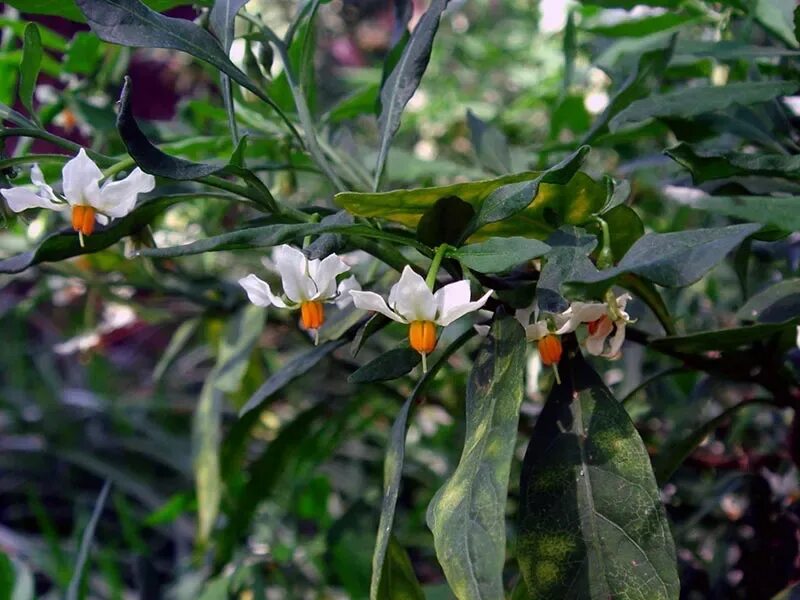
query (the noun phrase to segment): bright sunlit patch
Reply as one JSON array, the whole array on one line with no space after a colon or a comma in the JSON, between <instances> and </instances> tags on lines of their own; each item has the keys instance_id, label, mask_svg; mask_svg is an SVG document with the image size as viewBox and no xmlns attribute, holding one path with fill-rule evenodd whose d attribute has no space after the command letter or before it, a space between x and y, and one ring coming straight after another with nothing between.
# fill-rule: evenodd
<instances>
[{"instance_id":1,"label":"bright sunlit patch","mask_svg":"<svg viewBox=\"0 0 800 600\"><path fill-rule=\"evenodd\" d=\"M567 19L568 9L572 0L542 0L539 5L540 12L539 29L542 33L556 33L560 31L565 27Z\"/></svg>"},{"instance_id":2,"label":"bright sunlit patch","mask_svg":"<svg viewBox=\"0 0 800 600\"><path fill-rule=\"evenodd\" d=\"M584 99L584 105L587 111L593 114L599 114L607 107L609 100L608 94L603 91L594 91L586 95Z\"/></svg>"}]
</instances>

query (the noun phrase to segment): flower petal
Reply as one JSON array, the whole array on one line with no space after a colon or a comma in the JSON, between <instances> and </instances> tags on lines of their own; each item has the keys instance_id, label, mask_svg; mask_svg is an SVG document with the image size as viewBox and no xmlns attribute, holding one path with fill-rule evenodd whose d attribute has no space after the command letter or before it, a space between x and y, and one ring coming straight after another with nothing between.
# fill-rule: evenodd
<instances>
[{"instance_id":1,"label":"flower petal","mask_svg":"<svg viewBox=\"0 0 800 600\"><path fill-rule=\"evenodd\" d=\"M437 305L434 295L428 287L424 279L410 267L406 265L398 282L391 288L388 300L389 305L408 322L417 321L434 321Z\"/></svg>"},{"instance_id":2,"label":"flower petal","mask_svg":"<svg viewBox=\"0 0 800 600\"><path fill-rule=\"evenodd\" d=\"M524 327L527 341L532 342L537 341L550 333L548 323L547 321L541 320L530 324L529 324Z\"/></svg>"},{"instance_id":3,"label":"flower petal","mask_svg":"<svg viewBox=\"0 0 800 600\"><path fill-rule=\"evenodd\" d=\"M340 274L349 271L350 267L342 261L340 257L334 254L331 254L321 261L317 260L309 261L308 271L311 278L316 285L317 291L313 299L327 300L336 296L336 277Z\"/></svg>"},{"instance_id":4,"label":"flower petal","mask_svg":"<svg viewBox=\"0 0 800 600\"><path fill-rule=\"evenodd\" d=\"M308 261L301 251L289 245L283 245L276 248L273 252L273 259L281 276L284 294L292 301L298 303L312 299L318 292L317 286L308 274Z\"/></svg>"},{"instance_id":5,"label":"flower petal","mask_svg":"<svg viewBox=\"0 0 800 600\"><path fill-rule=\"evenodd\" d=\"M489 291L476 301L470 303L470 285L468 280L462 280L447 285L438 290L434 296L437 303L438 312L436 323L442 326L448 325L467 313L475 311L481 308L485 303L493 292L492 290Z\"/></svg>"},{"instance_id":6,"label":"flower petal","mask_svg":"<svg viewBox=\"0 0 800 600\"><path fill-rule=\"evenodd\" d=\"M46 183L42 172L38 164L34 164L31 168L30 178L32 183L38 188L38 193L40 196L48 198L52 200L57 200L57 198L53 191L52 187Z\"/></svg>"},{"instance_id":7,"label":"flower petal","mask_svg":"<svg viewBox=\"0 0 800 600\"><path fill-rule=\"evenodd\" d=\"M618 321L614 324L616 325L616 330L610 342L608 352L603 355L612 358L616 358L620 352L625 339L625 329L626 325L625 321Z\"/></svg>"},{"instance_id":8,"label":"flower petal","mask_svg":"<svg viewBox=\"0 0 800 600\"><path fill-rule=\"evenodd\" d=\"M273 294L268 283L265 282L253 274L249 275L237 281L243 287L247 294L250 301L255 305L265 307L272 305L281 308L290 308L280 297Z\"/></svg>"},{"instance_id":9,"label":"flower petal","mask_svg":"<svg viewBox=\"0 0 800 600\"><path fill-rule=\"evenodd\" d=\"M490 325L474 324L473 327L477 334L481 337L487 337L490 331Z\"/></svg>"},{"instance_id":10,"label":"flower petal","mask_svg":"<svg viewBox=\"0 0 800 600\"><path fill-rule=\"evenodd\" d=\"M63 210L68 206L63 203L58 203L49 198L41 196L28 189L21 187L15 187L0 190L10 209L14 212L21 212L30 208L44 208L59 211Z\"/></svg>"},{"instance_id":11,"label":"flower petal","mask_svg":"<svg viewBox=\"0 0 800 600\"><path fill-rule=\"evenodd\" d=\"M120 218L131 212L136 204L138 194L152 191L155 186L155 179L152 175L145 173L138 166L124 179L117 181L109 181L103 184L100 190L99 201L93 205L98 211L112 218Z\"/></svg>"},{"instance_id":12,"label":"flower petal","mask_svg":"<svg viewBox=\"0 0 800 600\"><path fill-rule=\"evenodd\" d=\"M350 291L361 291L362 287L354 275L353 275L343 280L338 286L335 303L338 309L342 309L350 305L353 301Z\"/></svg>"},{"instance_id":13,"label":"flower petal","mask_svg":"<svg viewBox=\"0 0 800 600\"><path fill-rule=\"evenodd\" d=\"M559 327L555 333L559 335L575 331L580 324L587 323L595 321L608 313L608 308L606 304L594 302L588 303L576 301L571 304L569 308L559 315L565 320L564 324Z\"/></svg>"},{"instance_id":14,"label":"flower petal","mask_svg":"<svg viewBox=\"0 0 800 600\"><path fill-rule=\"evenodd\" d=\"M68 202L73 205L80 204L87 204L84 200L84 192L89 188L91 183L97 184L103 177L102 171L99 168L88 156L82 147L77 156L66 163L62 171L62 183L64 195Z\"/></svg>"},{"instance_id":15,"label":"flower petal","mask_svg":"<svg viewBox=\"0 0 800 600\"><path fill-rule=\"evenodd\" d=\"M605 344L607 338L614 328L614 324L609 317L599 322L595 332L586 338L585 345L587 352L595 356L599 356L603 355Z\"/></svg>"},{"instance_id":16,"label":"flower petal","mask_svg":"<svg viewBox=\"0 0 800 600\"><path fill-rule=\"evenodd\" d=\"M350 293L355 307L360 309L378 312L397 322L406 323L409 322L401 316L390 309L384 300L380 295L373 292L368 292L353 290Z\"/></svg>"}]
</instances>

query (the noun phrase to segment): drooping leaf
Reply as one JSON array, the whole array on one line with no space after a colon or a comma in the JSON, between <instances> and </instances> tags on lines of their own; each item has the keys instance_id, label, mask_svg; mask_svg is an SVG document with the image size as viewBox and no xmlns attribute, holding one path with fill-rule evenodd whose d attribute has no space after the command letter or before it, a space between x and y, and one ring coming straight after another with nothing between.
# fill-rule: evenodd
<instances>
[{"instance_id":1,"label":"drooping leaf","mask_svg":"<svg viewBox=\"0 0 800 600\"><path fill-rule=\"evenodd\" d=\"M647 452L629 416L576 349L570 349L560 365L562 383L554 387L534 428L523 463L520 488L519 534L517 556L530 598L577 600L588 598L627 598L631 600L677 600L679 593L675 549Z\"/></svg>"},{"instance_id":2,"label":"drooping leaf","mask_svg":"<svg viewBox=\"0 0 800 600\"><path fill-rule=\"evenodd\" d=\"M141 130L133 115L130 99L130 95L132 86L130 77L126 76L119 102L119 111L117 119L117 128L121 138L131 156L142 170L150 174L178 180L190 180L206 176L221 170L224 165L197 163L169 155L160 150L150 142Z\"/></svg>"},{"instance_id":3,"label":"drooping leaf","mask_svg":"<svg viewBox=\"0 0 800 600\"><path fill-rule=\"evenodd\" d=\"M795 0L754 0L751 4L750 12L762 26L782 40L788 46L794 48L798 48L798 40L795 36L792 26L793 17L793 11L796 6Z\"/></svg>"},{"instance_id":4,"label":"drooping leaf","mask_svg":"<svg viewBox=\"0 0 800 600\"><path fill-rule=\"evenodd\" d=\"M773 285L753 296L737 311L736 316L739 320L754 321L761 323L780 323L790 319L800 314L800 279L787 279Z\"/></svg>"},{"instance_id":5,"label":"drooping leaf","mask_svg":"<svg viewBox=\"0 0 800 600\"><path fill-rule=\"evenodd\" d=\"M378 119L379 137L379 147L374 177L373 189L377 191L391 142L399 126L404 108L416 90L428 65L435 35L438 29L440 17L450 0L434 0L416 26L397 63L382 87L380 95L381 105L381 112Z\"/></svg>"},{"instance_id":6,"label":"drooping leaf","mask_svg":"<svg viewBox=\"0 0 800 600\"><path fill-rule=\"evenodd\" d=\"M798 84L786 81L766 81L762 82L737 82L722 86L705 86L685 87L663 94L652 95L640 100L636 100L609 121L609 129L614 132L625 126L655 118L672 117L687 119L706 113L726 109L734 105L749 105L768 101L784 95L792 94L799 88Z\"/></svg>"},{"instance_id":7,"label":"drooping leaf","mask_svg":"<svg viewBox=\"0 0 800 600\"><path fill-rule=\"evenodd\" d=\"M760 229L760 224L746 224L662 234L649 233L638 239L615 267L579 274L568 281L573 292L591 295L596 297L611 286L618 277L626 273L633 273L656 284L668 287L682 287L694 283L724 259L726 255L746 238Z\"/></svg>"},{"instance_id":8,"label":"drooping leaf","mask_svg":"<svg viewBox=\"0 0 800 600\"><path fill-rule=\"evenodd\" d=\"M598 182L582 172L578 172L565 184L541 182L528 205L512 219L508 219L487 225L470 237L471 242L495 236L521 236L544 239L558 227L558 223L579 225L590 219L593 214L602 210L607 198L607 188L602 182ZM355 215L367 217L378 217L401 223L412 228L416 227L423 215L441 199L454 196L470 204L478 213L488 196L503 186L516 183L529 182L542 176L544 172L526 172L493 179L453 184L445 186L392 191L380 193L364 193L346 192L338 194L334 197L336 203Z\"/></svg>"},{"instance_id":9,"label":"drooping leaf","mask_svg":"<svg viewBox=\"0 0 800 600\"><path fill-rule=\"evenodd\" d=\"M0 273L18 273L34 265L44 262L53 262L85 254L97 252L106 248L123 238L141 230L163 211L174 204L187 200L205 197L215 197L215 194L198 194L194 193L166 196L145 201L126 217L111 222L109 226L97 228L93 234L84 238L85 247L81 247L77 234L69 228L48 236L41 241L35 249L0 260Z\"/></svg>"},{"instance_id":10,"label":"drooping leaf","mask_svg":"<svg viewBox=\"0 0 800 600\"><path fill-rule=\"evenodd\" d=\"M296 134L296 130L286 116L269 96L248 78L246 74L232 63L216 38L209 32L189 20L167 17L149 8L139 0L74 0L85 17L93 32L104 41L132 47L168 48L186 52L212 65L274 108L292 132Z\"/></svg>"},{"instance_id":11,"label":"drooping leaf","mask_svg":"<svg viewBox=\"0 0 800 600\"><path fill-rule=\"evenodd\" d=\"M538 240L520 237L509 237L507 238L491 238L484 242L466 245L448 253L449 256L458 260L465 266L475 271L483 273L502 273L520 264L544 255L550 250L550 246Z\"/></svg>"},{"instance_id":12,"label":"drooping leaf","mask_svg":"<svg viewBox=\"0 0 800 600\"><path fill-rule=\"evenodd\" d=\"M43 55L42 43L38 27L35 23L29 23L26 27L24 32L23 47L23 54L20 66L19 89L19 95L20 101L30 115L35 117L33 102L33 98L40 69Z\"/></svg>"},{"instance_id":13,"label":"drooping leaf","mask_svg":"<svg viewBox=\"0 0 800 600\"><path fill-rule=\"evenodd\" d=\"M408 373L420 363L420 355L415 351L406 347L393 349L381 355L352 373L348 378L349 383L365 383L392 380L402 376Z\"/></svg>"},{"instance_id":14,"label":"drooping leaf","mask_svg":"<svg viewBox=\"0 0 800 600\"><path fill-rule=\"evenodd\" d=\"M500 130L477 117L472 111L468 109L466 117L467 124L469 128L473 147L481 164L494 173L502 175L512 171L511 159L507 141L504 135Z\"/></svg>"},{"instance_id":15,"label":"drooping leaf","mask_svg":"<svg viewBox=\"0 0 800 600\"><path fill-rule=\"evenodd\" d=\"M691 145L682 142L664 151L667 155L690 171L694 182L698 184L706 181L737 176L768 176L792 179L800 179L800 156L757 153L752 154L701 152Z\"/></svg>"},{"instance_id":16,"label":"drooping leaf","mask_svg":"<svg viewBox=\"0 0 800 600\"><path fill-rule=\"evenodd\" d=\"M456 196L446 196L437 200L433 206L426 210L418 222L416 230L418 240L432 247L442 244L456 245L464 234L468 226L475 215L475 211L471 204L465 202Z\"/></svg>"},{"instance_id":17,"label":"drooping leaf","mask_svg":"<svg viewBox=\"0 0 800 600\"><path fill-rule=\"evenodd\" d=\"M414 572L412 564L405 550L392 535L389 543L381 577L377 596L378 600L425 600L425 595Z\"/></svg>"},{"instance_id":18,"label":"drooping leaf","mask_svg":"<svg viewBox=\"0 0 800 600\"><path fill-rule=\"evenodd\" d=\"M271 396L298 377L306 373L325 357L339 347L346 344L347 340L343 338L324 343L301 355L288 363L262 385L248 400L239 412L240 419L254 411L259 411Z\"/></svg>"},{"instance_id":19,"label":"drooping leaf","mask_svg":"<svg viewBox=\"0 0 800 600\"><path fill-rule=\"evenodd\" d=\"M79 22L85 22L85 18L77 6L75 0L7 0L7 4L25 13L51 15ZM159 13L178 6L191 4L210 5L212 0L144 0L145 4L153 10Z\"/></svg>"},{"instance_id":20,"label":"drooping leaf","mask_svg":"<svg viewBox=\"0 0 800 600\"><path fill-rule=\"evenodd\" d=\"M597 245L597 238L580 229L572 227L564 227L550 235L546 242L552 247L546 256L536 289L537 304L542 311L557 313L565 310L568 306L568 302L561 296L561 287L564 282L576 278L585 277L597 271L589 256Z\"/></svg>"},{"instance_id":21,"label":"drooping leaf","mask_svg":"<svg viewBox=\"0 0 800 600\"><path fill-rule=\"evenodd\" d=\"M523 394L523 376L525 368L526 344L523 329L514 318L504 317L495 320L474 364L466 396L466 431L463 454L453 474L434 496L427 510L427 523L433 534L437 557L452 590L459 600L490 600L504 597L502 576L505 559L505 516L508 482Z\"/></svg>"},{"instance_id":22,"label":"drooping leaf","mask_svg":"<svg viewBox=\"0 0 800 600\"><path fill-rule=\"evenodd\" d=\"M221 411L225 393L236 391L239 387L252 352L262 332L266 312L263 308L248 304L233 318L227 324L220 342L216 364L209 374L203 387L194 415L192 433L193 466L196 487L198 522L198 541L202 546L207 542L217 519L222 492L222 482L220 472Z\"/></svg>"}]
</instances>

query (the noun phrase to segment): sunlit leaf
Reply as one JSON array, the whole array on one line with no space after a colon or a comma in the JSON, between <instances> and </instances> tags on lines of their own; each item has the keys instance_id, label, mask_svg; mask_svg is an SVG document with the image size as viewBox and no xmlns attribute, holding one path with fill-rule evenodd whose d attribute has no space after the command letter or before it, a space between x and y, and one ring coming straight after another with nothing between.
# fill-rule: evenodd
<instances>
[{"instance_id":1,"label":"sunlit leaf","mask_svg":"<svg viewBox=\"0 0 800 600\"><path fill-rule=\"evenodd\" d=\"M562 383L553 388L533 430L523 464L520 489L519 539L517 545L517 557L531 598L553 598L581 600L588 598L628 598L632 600L678 599L679 593L675 548L645 447L627 413L577 351L572 349L559 365Z\"/></svg>"},{"instance_id":2,"label":"sunlit leaf","mask_svg":"<svg viewBox=\"0 0 800 600\"><path fill-rule=\"evenodd\" d=\"M523 329L514 318L504 317L495 320L475 360L466 396L466 430L464 448L459 463L451 477L438 491L428 507L427 523L433 533L436 554L451 588L459 600L492 600L504 597L502 573L505 560L505 516L508 482L523 394L523 376L525 369L526 345Z\"/></svg>"}]
</instances>

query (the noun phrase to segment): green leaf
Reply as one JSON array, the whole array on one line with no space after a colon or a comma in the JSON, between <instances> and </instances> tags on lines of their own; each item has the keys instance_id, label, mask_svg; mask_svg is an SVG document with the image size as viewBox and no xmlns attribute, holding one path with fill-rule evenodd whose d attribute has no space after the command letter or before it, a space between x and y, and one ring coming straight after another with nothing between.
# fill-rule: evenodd
<instances>
[{"instance_id":1,"label":"green leaf","mask_svg":"<svg viewBox=\"0 0 800 600\"><path fill-rule=\"evenodd\" d=\"M315 347L311 351L302 354L285 365L265 382L248 400L239 412L240 419L254 411L258 413L272 395L279 391L289 383L307 372L329 354L346 343L346 339L339 339L330 341Z\"/></svg>"},{"instance_id":2,"label":"green leaf","mask_svg":"<svg viewBox=\"0 0 800 600\"><path fill-rule=\"evenodd\" d=\"M797 56L800 51L774 46L757 46L731 40L724 40L716 42L696 40L682 40L677 43L676 51L677 55L689 55L699 57L711 57L721 60L742 60L763 57Z\"/></svg>"},{"instance_id":3,"label":"green leaf","mask_svg":"<svg viewBox=\"0 0 800 600\"><path fill-rule=\"evenodd\" d=\"M90 32L77 32L70 42L66 53L64 57L63 66L68 72L84 75L92 75L96 72L97 64L101 58L100 47L100 41L97 36Z\"/></svg>"},{"instance_id":4,"label":"green leaf","mask_svg":"<svg viewBox=\"0 0 800 600\"><path fill-rule=\"evenodd\" d=\"M569 303L561 296L561 287L564 282L588 276L597 271L589 256L598 244L596 236L586 234L584 230L572 227L564 227L550 235L546 242L552 247L546 258L536 288L536 294L537 304L541 310L554 313L561 312L567 308Z\"/></svg>"},{"instance_id":5,"label":"green leaf","mask_svg":"<svg viewBox=\"0 0 800 600\"><path fill-rule=\"evenodd\" d=\"M381 355L358 369L347 378L349 383L365 383L392 380L400 377L408 373L420 363L420 355L415 351L406 347L393 349Z\"/></svg>"},{"instance_id":6,"label":"green leaf","mask_svg":"<svg viewBox=\"0 0 800 600\"><path fill-rule=\"evenodd\" d=\"M800 314L800 279L789 279L778 282L752 297L736 312L736 317L741 320L763 323L780 323L790 319Z\"/></svg>"},{"instance_id":7,"label":"green leaf","mask_svg":"<svg viewBox=\"0 0 800 600\"><path fill-rule=\"evenodd\" d=\"M197 330L201 322L200 319L194 318L183 322L174 332L167 347L153 370L152 379L156 382L161 381L167 370L192 338Z\"/></svg>"},{"instance_id":8,"label":"green leaf","mask_svg":"<svg viewBox=\"0 0 800 600\"><path fill-rule=\"evenodd\" d=\"M160 150L150 142L141 130L133 115L130 99L132 85L130 77L125 76L124 83L119 102L119 111L117 119L117 126L120 136L130 155L141 169L147 173L179 180L189 180L203 177L221 170L225 166L203 163L198 163L171 156Z\"/></svg>"},{"instance_id":9,"label":"green leaf","mask_svg":"<svg viewBox=\"0 0 800 600\"><path fill-rule=\"evenodd\" d=\"M75 566L65 596L66 600L78 600L80 597L80 589L91 546L93 542L96 528L102 514L108 494L111 488L111 479L106 479L94 507L91 517L82 534L78 554L75 560Z\"/></svg>"},{"instance_id":10,"label":"green leaf","mask_svg":"<svg viewBox=\"0 0 800 600\"><path fill-rule=\"evenodd\" d=\"M248 78L246 74L232 63L215 37L207 31L189 20L167 17L152 10L139 0L74 0L86 18L93 32L104 41L132 47L161 48L169 48L186 52L212 65L274 108L293 133L299 138L293 125L270 97Z\"/></svg>"},{"instance_id":11,"label":"green leaf","mask_svg":"<svg viewBox=\"0 0 800 600\"><path fill-rule=\"evenodd\" d=\"M601 215L608 225L610 236L610 247L614 261L624 256L637 240L644 235L644 225L638 214L633 209L626 205L618 205ZM602 231L601 227L596 220L586 225L586 230L601 239Z\"/></svg>"},{"instance_id":12,"label":"green leaf","mask_svg":"<svg viewBox=\"0 0 800 600\"><path fill-rule=\"evenodd\" d=\"M590 148L583 146L575 152L552 167L544 171L532 180L523 182L507 184L491 192L481 205L472 228L475 231L486 225L507 219L515 215L534 203L537 197L540 184L544 183L560 185L565 185L575 176ZM566 214L555 209L551 219L556 221L558 227L565 222ZM566 206L566 211L572 210L573 206ZM545 219L550 216L544 213Z\"/></svg>"},{"instance_id":13,"label":"green leaf","mask_svg":"<svg viewBox=\"0 0 800 600\"><path fill-rule=\"evenodd\" d=\"M419 21L394 68L382 87L380 95L381 112L378 118L379 140L379 147L374 177L373 190L378 189L391 142L399 126L404 108L415 92L427 67L431 54L434 38L438 29L440 17L450 0L433 0Z\"/></svg>"},{"instance_id":14,"label":"green leaf","mask_svg":"<svg viewBox=\"0 0 800 600\"><path fill-rule=\"evenodd\" d=\"M709 112L723 110L735 105L745 106L771 100L784 95L792 94L798 90L798 84L785 81L766 81L762 82L737 82L722 86L701 86L685 87L660 95L653 95L640 100L636 100L609 121L609 129L614 132L625 126L655 118L676 117L687 119Z\"/></svg>"},{"instance_id":15,"label":"green leaf","mask_svg":"<svg viewBox=\"0 0 800 600\"><path fill-rule=\"evenodd\" d=\"M653 350L662 351L677 352L687 354L701 354L707 352L731 351L765 341L772 336L793 328L797 322L800 322L800 317L796 314L788 320L776 323L765 323L703 332L689 335L664 337L651 340L649 345Z\"/></svg>"},{"instance_id":16,"label":"green leaf","mask_svg":"<svg viewBox=\"0 0 800 600\"><path fill-rule=\"evenodd\" d=\"M474 363L466 397L466 434L462 456L451 478L437 491L428 508L427 523L433 534L436 554L451 588L459 600L494 600L504 597L502 576L505 559L505 514L510 467L515 446L519 411L523 397L523 375L525 370L526 342L522 327L511 316L495 319Z\"/></svg>"},{"instance_id":17,"label":"green leaf","mask_svg":"<svg viewBox=\"0 0 800 600\"><path fill-rule=\"evenodd\" d=\"M205 382L194 415L192 433L193 466L196 488L198 520L198 542L202 545L206 544L213 529L219 510L222 488L220 462L221 417L224 394L236 391L239 387L253 350L262 332L266 311L262 308L248 304L233 318L227 324L219 346L217 361Z\"/></svg>"},{"instance_id":18,"label":"green leaf","mask_svg":"<svg viewBox=\"0 0 800 600\"><path fill-rule=\"evenodd\" d=\"M11 600L16 578L14 563L11 560L5 553L0 552L0 600Z\"/></svg>"},{"instance_id":19,"label":"green leaf","mask_svg":"<svg viewBox=\"0 0 800 600\"><path fill-rule=\"evenodd\" d=\"M585 272L568 281L573 292L591 295L596 297L610 287L618 277L626 273L632 273L652 282L667 287L683 287L696 282L724 259L726 255L746 238L760 229L761 225L749 223L740 225L661 234L648 233L635 242L616 267L599 271Z\"/></svg>"},{"instance_id":20,"label":"green leaf","mask_svg":"<svg viewBox=\"0 0 800 600\"><path fill-rule=\"evenodd\" d=\"M476 116L472 111L468 109L466 117L467 124L469 128L473 147L481 164L489 170L499 175L505 174L512 171L511 158L506 137L499 129L488 124Z\"/></svg>"},{"instance_id":21,"label":"green leaf","mask_svg":"<svg viewBox=\"0 0 800 600\"><path fill-rule=\"evenodd\" d=\"M33 98L37 80L43 56L43 52L41 38L38 27L35 23L29 23L26 27L24 32L23 49L23 56L20 64L19 95L20 101L30 115L35 117L35 113L33 105Z\"/></svg>"},{"instance_id":22,"label":"green leaf","mask_svg":"<svg viewBox=\"0 0 800 600\"><path fill-rule=\"evenodd\" d=\"M508 270L522 263L544 255L550 250L550 246L538 240L520 237L509 237L507 238L491 238L484 242L463 246L448 253L449 256L458 260L468 268L483 273L500 273Z\"/></svg>"},{"instance_id":23,"label":"green leaf","mask_svg":"<svg viewBox=\"0 0 800 600\"><path fill-rule=\"evenodd\" d=\"M679 593L675 548L645 447L627 413L577 351L569 350L560 365L562 383L554 387L534 428L523 463L520 488L519 534L517 556L530 598L577 600L589 598L626 598L630 600L678 600Z\"/></svg>"},{"instance_id":24,"label":"green leaf","mask_svg":"<svg viewBox=\"0 0 800 600\"><path fill-rule=\"evenodd\" d=\"M81 255L97 252L106 248L123 238L139 231L167 208L181 201L206 197L220 197L215 194L201 194L194 193L166 196L152 199L141 203L133 212L121 219L113 221L109 226L97 228L93 234L84 238L85 247L80 246L78 235L70 229L51 234L42 240L35 249L0 260L0 273L18 273L34 265L44 262L54 262Z\"/></svg>"},{"instance_id":25,"label":"green leaf","mask_svg":"<svg viewBox=\"0 0 800 600\"><path fill-rule=\"evenodd\" d=\"M236 14L248 0L215 0L209 15L209 28L219 41L228 56L234 39L234 26ZM233 143L237 145L239 138L234 111L232 90L229 76L220 71L220 77L223 99L228 117Z\"/></svg>"},{"instance_id":26,"label":"green leaf","mask_svg":"<svg viewBox=\"0 0 800 600\"><path fill-rule=\"evenodd\" d=\"M796 6L795 0L753 0L750 11L758 22L766 29L778 37L787 45L794 48L798 48L798 41L792 28L792 20L793 10Z\"/></svg>"},{"instance_id":27,"label":"green leaf","mask_svg":"<svg viewBox=\"0 0 800 600\"><path fill-rule=\"evenodd\" d=\"M77 6L75 0L7 0L7 4L25 13L51 15L79 22L85 22L85 18ZM145 0L145 4L155 11L164 11L178 6L191 4L210 5L211 0Z\"/></svg>"},{"instance_id":28,"label":"green leaf","mask_svg":"<svg viewBox=\"0 0 800 600\"><path fill-rule=\"evenodd\" d=\"M694 146L684 143L680 143L665 150L666 154L691 172L694 183L698 184L707 181L738 176L767 176L791 179L800 179L800 156L757 153L752 154L703 152L697 150Z\"/></svg>"},{"instance_id":29,"label":"green leaf","mask_svg":"<svg viewBox=\"0 0 800 600\"><path fill-rule=\"evenodd\" d=\"M416 232L418 240L432 247L442 244L448 244L453 245L458 244L471 221L475 215L474 207L456 196L447 196L438 199L432 207L425 211L417 225Z\"/></svg>"},{"instance_id":30,"label":"green leaf","mask_svg":"<svg viewBox=\"0 0 800 600\"><path fill-rule=\"evenodd\" d=\"M10 121L19 127L33 129L31 128L36 128L36 124L29 120L21 114L5 104L0 104L0 121L4 120L8 120Z\"/></svg>"},{"instance_id":31,"label":"green leaf","mask_svg":"<svg viewBox=\"0 0 800 600\"><path fill-rule=\"evenodd\" d=\"M585 222L594 214L602 210L607 198L606 184L594 180L583 172L578 172L565 184L541 182L532 201L527 207L513 218L488 225L469 238L474 241L496 236L521 236L544 239L557 228L559 222L577 225ZM446 186L391 191L380 193L366 193L346 192L337 194L334 199L337 204L355 215L367 217L378 217L401 223L415 229L424 214L442 198L454 196L472 205L476 212L480 210L488 196L503 186L531 181L541 177L544 172L524 172L493 179L451 184Z\"/></svg>"},{"instance_id":32,"label":"green leaf","mask_svg":"<svg viewBox=\"0 0 800 600\"><path fill-rule=\"evenodd\" d=\"M612 37L641 37L646 36L693 22L699 19L695 16L678 12L667 12L657 15L625 20L611 24L590 25L581 29L585 31L598 35Z\"/></svg>"},{"instance_id":33,"label":"green leaf","mask_svg":"<svg viewBox=\"0 0 800 600\"><path fill-rule=\"evenodd\" d=\"M392 535L389 543L377 595L378 600L425 600L425 596L416 577L410 560L404 548L398 542Z\"/></svg>"},{"instance_id":34,"label":"green leaf","mask_svg":"<svg viewBox=\"0 0 800 600\"><path fill-rule=\"evenodd\" d=\"M800 197L794 196L704 196L681 202L693 208L744 220L760 223L771 226L782 231L794 231L800 229Z\"/></svg>"},{"instance_id":35,"label":"green leaf","mask_svg":"<svg viewBox=\"0 0 800 600\"><path fill-rule=\"evenodd\" d=\"M632 9L639 5L669 8L678 8L683 0L580 0L582 4L588 4L608 8L622 8L628 10Z\"/></svg>"}]
</instances>

